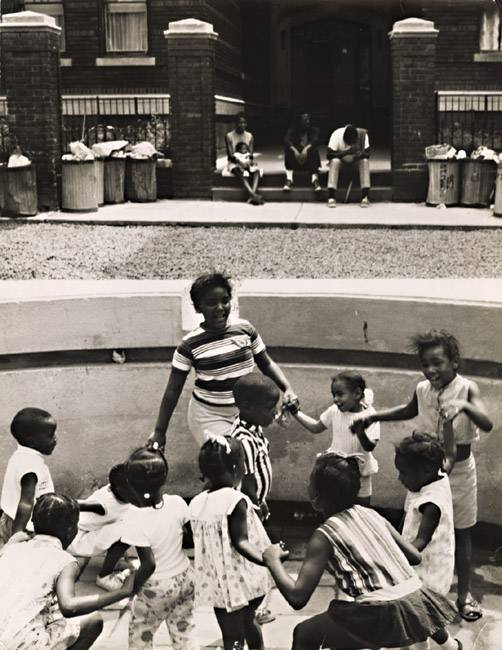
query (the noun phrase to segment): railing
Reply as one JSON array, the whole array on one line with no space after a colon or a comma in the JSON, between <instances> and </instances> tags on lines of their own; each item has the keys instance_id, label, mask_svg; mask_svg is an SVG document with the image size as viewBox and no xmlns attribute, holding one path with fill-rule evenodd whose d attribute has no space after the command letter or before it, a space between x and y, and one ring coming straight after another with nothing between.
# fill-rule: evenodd
<instances>
[{"instance_id":1,"label":"railing","mask_svg":"<svg viewBox=\"0 0 502 650\"><path fill-rule=\"evenodd\" d=\"M469 154L475 149L482 145L497 151L502 151L502 92L490 91L436 91L436 143L445 143L453 145L457 150L463 149Z\"/></svg>"},{"instance_id":2,"label":"railing","mask_svg":"<svg viewBox=\"0 0 502 650\"><path fill-rule=\"evenodd\" d=\"M150 94L137 96L127 95L109 95L93 96L89 95L63 96L62 101L63 125L62 139L64 152L68 152L70 142L81 139L89 147L96 143L111 140L127 140L133 144L142 141L147 141L154 145L157 150L165 154L169 152L169 95ZM11 152L16 143L8 128L6 120L7 112L7 102L5 97L0 97L0 159L4 160Z\"/></svg>"}]
</instances>

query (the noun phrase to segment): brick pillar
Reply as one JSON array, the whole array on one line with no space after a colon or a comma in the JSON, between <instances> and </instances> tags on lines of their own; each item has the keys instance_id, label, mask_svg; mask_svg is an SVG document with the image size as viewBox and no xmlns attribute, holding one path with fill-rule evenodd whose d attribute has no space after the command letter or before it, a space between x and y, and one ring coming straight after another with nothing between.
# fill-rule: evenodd
<instances>
[{"instance_id":1,"label":"brick pillar","mask_svg":"<svg viewBox=\"0 0 502 650\"><path fill-rule=\"evenodd\" d=\"M7 101L9 131L16 139L22 151L32 162L36 171L39 210L53 210L59 208L59 189L61 177L61 131L60 28L56 26L54 18L28 11L4 15L0 28L2 42L2 64L1 73Z\"/></svg>"},{"instance_id":2,"label":"brick pillar","mask_svg":"<svg viewBox=\"0 0 502 650\"><path fill-rule=\"evenodd\" d=\"M431 21L414 18L410 18L395 23L390 34L391 44L392 78L392 147L391 151L393 192L393 201L424 201L427 193L427 169L425 159L425 147L435 143L435 109L434 92L436 43L438 32Z\"/></svg>"},{"instance_id":3,"label":"brick pillar","mask_svg":"<svg viewBox=\"0 0 502 650\"><path fill-rule=\"evenodd\" d=\"M194 19L188 19L169 23L169 29L163 33L168 40L168 86L170 94L170 117L171 149L173 165L173 198L211 198L216 156L215 107L214 86L215 48L217 36L211 24Z\"/></svg>"}]
</instances>

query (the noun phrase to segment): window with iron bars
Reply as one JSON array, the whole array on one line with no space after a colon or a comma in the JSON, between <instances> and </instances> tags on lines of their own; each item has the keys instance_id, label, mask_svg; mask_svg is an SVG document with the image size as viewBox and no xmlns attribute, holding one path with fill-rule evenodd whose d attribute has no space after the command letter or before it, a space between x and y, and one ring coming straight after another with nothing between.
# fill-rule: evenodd
<instances>
[{"instance_id":1,"label":"window with iron bars","mask_svg":"<svg viewBox=\"0 0 502 650\"><path fill-rule=\"evenodd\" d=\"M148 52L148 27L147 0L134 1L128 0L105 0L104 5L105 35L105 47L106 53L115 54L142 54Z\"/></svg>"}]
</instances>

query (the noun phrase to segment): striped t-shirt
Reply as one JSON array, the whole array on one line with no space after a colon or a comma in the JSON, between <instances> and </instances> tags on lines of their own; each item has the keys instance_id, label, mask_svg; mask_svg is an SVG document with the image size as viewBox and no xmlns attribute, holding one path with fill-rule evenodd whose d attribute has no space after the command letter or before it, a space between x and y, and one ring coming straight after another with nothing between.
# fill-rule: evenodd
<instances>
[{"instance_id":1,"label":"striped t-shirt","mask_svg":"<svg viewBox=\"0 0 502 650\"><path fill-rule=\"evenodd\" d=\"M326 536L334 551L328 563L328 570L334 577L338 585L345 593L354 598L379 590L395 586L417 576L392 537L383 518L378 513L371 509L356 505L332 516L317 530Z\"/></svg>"},{"instance_id":2,"label":"striped t-shirt","mask_svg":"<svg viewBox=\"0 0 502 650\"><path fill-rule=\"evenodd\" d=\"M193 394L198 401L215 406L226 406L235 404L231 388L239 377L251 373L254 367L254 357L265 351L265 346L255 327L245 319L230 319L224 330L216 331L206 330L201 325L185 336L173 354L172 371L187 375L193 366L196 376Z\"/></svg>"},{"instance_id":3,"label":"striped t-shirt","mask_svg":"<svg viewBox=\"0 0 502 650\"><path fill-rule=\"evenodd\" d=\"M265 437L260 426L248 423L237 416L231 430L231 436L237 438L243 445L245 457L245 474L254 474L257 486L257 500L259 505L266 500L271 489L272 477L272 468L269 455L269 442Z\"/></svg>"}]
</instances>

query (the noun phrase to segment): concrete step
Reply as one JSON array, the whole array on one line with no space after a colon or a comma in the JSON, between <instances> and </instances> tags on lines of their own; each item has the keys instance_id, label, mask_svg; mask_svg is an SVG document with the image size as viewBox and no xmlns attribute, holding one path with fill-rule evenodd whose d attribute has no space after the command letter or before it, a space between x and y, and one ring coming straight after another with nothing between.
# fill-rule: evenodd
<instances>
[{"instance_id":1,"label":"concrete step","mask_svg":"<svg viewBox=\"0 0 502 650\"><path fill-rule=\"evenodd\" d=\"M283 192L282 187L259 187L259 193L266 202L327 202L328 198L328 190L323 188L320 192L315 192L310 188L295 187L289 192ZM230 201L241 202L245 201L247 196L245 190L235 187L213 187L212 192L212 197L213 201ZM372 187L370 191L370 201L375 202L392 201L392 187ZM359 202L361 199L361 189L357 187L351 189L347 202ZM344 203L346 199L347 188L338 188L336 192L336 198L338 203Z\"/></svg>"},{"instance_id":2,"label":"concrete step","mask_svg":"<svg viewBox=\"0 0 502 650\"><path fill-rule=\"evenodd\" d=\"M370 173L371 187L388 187L392 185L391 170L379 170ZM265 173L260 180L259 186L272 188L277 187L282 187L285 181L285 176L284 172ZM213 187L235 187L238 182L233 176L224 176L220 173L215 173L213 179ZM295 173L293 183L295 187L304 188L311 188L311 175L303 173ZM359 186L359 177L358 172L349 171L340 175L340 183L347 188L351 180L354 186ZM319 173L319 177L320 183L323 187L327 187L327 172L324 171Z\"/></svg>"}]
</instances>

